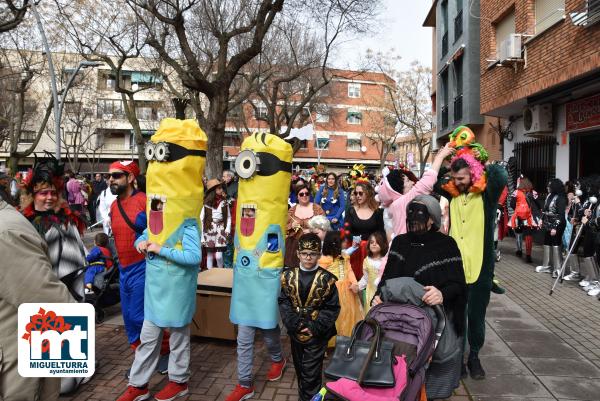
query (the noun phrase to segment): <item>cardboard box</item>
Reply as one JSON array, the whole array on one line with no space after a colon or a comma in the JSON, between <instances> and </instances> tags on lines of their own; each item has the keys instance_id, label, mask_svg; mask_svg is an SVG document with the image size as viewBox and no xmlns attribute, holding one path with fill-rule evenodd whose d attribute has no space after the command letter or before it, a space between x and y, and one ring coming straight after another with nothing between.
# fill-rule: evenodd
<instances>
[{"instance_id":1,"label":"cardboard box","mask_svg":"<svg viewBox=\"0 0 600 401\"><path fill-rule=\"evenodd\" d=\"M233 277L233 269L218 268L215 268L199 273L198 278L196 301L196 310L191 327L191 335L231 340L236 340L237 336L237 331L235 326L230 322L229 317L230 306Z\"/></svg>"}]
</instances>

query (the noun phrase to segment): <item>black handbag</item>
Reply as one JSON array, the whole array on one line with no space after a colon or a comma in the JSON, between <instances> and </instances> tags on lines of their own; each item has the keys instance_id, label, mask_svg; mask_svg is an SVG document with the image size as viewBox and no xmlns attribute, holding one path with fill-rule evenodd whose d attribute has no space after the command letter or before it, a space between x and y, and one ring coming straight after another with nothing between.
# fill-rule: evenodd
<instances>
[{"instance_id":1,"label":"black handbag","mask_svg":"<svg viewBox=\"0 0 600 401\"><path fill-rule=\"evenodd\" d=\"M331 379L347 378L355 381L362 386L373 387L393 387L395 383L395 378L393 374L393 364L395 360L393 354L394 344L389 341L385 341L379 323L373 319L367 319L359 322L354 326L352 337L336 336L336 345L331 362L324 372L325 376ZM368 340L362 340L358 338L366 324L373 329L373 336Z\"/></svg>"}]
</instances>

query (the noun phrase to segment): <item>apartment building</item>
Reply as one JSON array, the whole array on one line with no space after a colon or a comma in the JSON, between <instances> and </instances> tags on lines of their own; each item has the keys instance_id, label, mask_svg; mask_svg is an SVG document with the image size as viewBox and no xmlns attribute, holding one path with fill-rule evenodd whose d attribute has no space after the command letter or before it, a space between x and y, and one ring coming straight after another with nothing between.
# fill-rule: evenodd
<instances>
[{"instance_id":1,"label":"apartment building","mask_svg":"<svg viewBox=\"0 0 600 401\"><path fill-rule=\"evenodd\" d=\"M395 81L385 74L376 72L361 72L345 70L333 70L334 78L319 94L319 104L311 111L309 107L303 111L311 115L302 119L307 123L312 123L314 128L314 137L310 140L303 140L301 147L294 157L294 167L300 169L315 166L320 162L332 171L343 171L355 164L361 163L375 170L380 166L380 155L377 145L375 132L383 129L383 118L390 113L390 108L385 106L385 102L389 97L387 88L393 88ZM248 132L268 132L268 123L257 118L259 113L266 114L266 108L258 106L256 110L247 104L238 111L245 120L245 127L241 128L239 123L228 122L225 135L225 159L231 166L239 150L239 145ZM393 151L386 160L391 163L396 159Z\"/></svg>"},{"instance_id":2,"label":"apartment building","mask_svg":"<svg viewBox=\"0 0 600 401\"><path fill-rule=\"evenodd\" d=\"M432 45L432 62L435 87L432 91L432 102L436 116L436 129L433 140L434 148L441 146L448 141L448 135L458 126L467 125L475 132L478 141L486 147L492 160L501 158L500 139L492 127L494 121L485 118L480 111L480 73L479 69L480 51L480 35L479 0L434 0L422 26L433 28Z\"/></svg>"},{"instance_id":3,"label":"apartment building","mask_svg":"<svg viewBox=\"0 0 600 401\"><path fill-rule=\"evenodd\" d=\"M596 155L600 145L600 0L481 0L481 43L480 62L481 84L481 113L503 119L504 159L515 157L521 173L531 178L538 189L543 189L548 179L554 177L567 180L600 172L600 160Z\"/></svg>"},{"instance_id":4,"label":"apartment building","mask_svg":"<svg viewBox=\"0 0 600 401\"><path fill-rule=\"evenodd\" d=\"M375 129L379 129L384 116L390 113L382 105L386 97L386 87L393 87L394 81L385 74L369 72L336 71L334 80L325 88L319 99L325 106L306 111L305 121L314 123L314 138L302 142L302 147L294 156L294 168L304 168L316 165L319 161L330 169L340 171L360 162L377 170L380 163L380 156L372 134ZM68 93L61 123L63 142L62 155L75 171L105 171L113 160L138 158L131 124L127 118L121 95L115 91L117 78L107 66L101 65L94 68L81 69ZM128 60L119 78L121 87L140 91L135 94L136 110L143 136L148 138L155 132L161 119L176 114L161 74L154 72L151 60L140 59ZM43 66L28 92L27 111L19 148L23 149L31 145L39 128L47 104L51 96L48 73L43 55L39 52L31 56ZM267 123L256 118L256 114L264 111L259 107L256 113L246 101L238 111L246 121L242 128L238 122L240 116L233 113L226 127L223 158L225 168L232 165L244 137L252 132L268 132ZM53 54L56 72L59 77L59 90L63 87L81 60L77 54ZM56 138L51 117L35 152L40 154L46 151L54 152ZM24 169L33 163L34 155L20 159L20 168ZM0 164L8 156L6 144L0 150ZM393 152L388 158L391 163L394 159Z\"/></svg>"}]
</instances>

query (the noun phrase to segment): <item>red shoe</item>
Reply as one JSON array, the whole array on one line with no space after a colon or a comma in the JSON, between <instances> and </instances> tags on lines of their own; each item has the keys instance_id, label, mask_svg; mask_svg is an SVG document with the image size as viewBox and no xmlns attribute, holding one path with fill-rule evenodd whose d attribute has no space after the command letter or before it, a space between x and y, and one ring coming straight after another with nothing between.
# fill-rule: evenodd
<instances>
[{"instance_id":1,"label":"red shoe","mask_svg":"<svg viewBox=\"0 0 600 401\"><path fill-rule=\"evenodd\" d=\"M126 391L116 400L119 401L139 401L146 400L150 398L150 394L148 388L143 388L143 389L132 386L128 386Z\"/></svg>"},{"instance_id":2,"label":"red shoe","mask_svg":"<svg viewBox=\"0 0 600 401\"><path fill-rule=\"evenodd\" d=\"M182 397L188 394L188 383L177 383L170 380L167 385L160 391L154 396L157 401L171 401L179 397Z\"/></svg>"},{"instance_id":3,"label":"red shoe","mask_svg":"<svg viewBox=\"0 0 600 401\"><path fill-rule=\"evenodd\" d=\"M238 384L233 391L229 394L225 400L226 401L240 401L248 399L254 396L254 387L244 387Z\"/></svg>"},{"instance_id":4,"label":"red shoe","mask_svg":"<svg viewBox=\"0 0 600 401\"><path fill-rule=\"evenodd\" d=\"M270 381L275 381L280 379L286 366L286 360L285 358L281 360L283 361L277 362L272 362L269 370L267 374L267 380Z\"/></svg>"}]
</instances>

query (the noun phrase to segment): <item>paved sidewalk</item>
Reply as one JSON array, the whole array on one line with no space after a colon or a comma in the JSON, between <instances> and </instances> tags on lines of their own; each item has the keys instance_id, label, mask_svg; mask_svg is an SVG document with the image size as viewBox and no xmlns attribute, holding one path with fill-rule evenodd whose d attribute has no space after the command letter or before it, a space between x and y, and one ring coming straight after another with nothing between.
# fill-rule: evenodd
<instances>
[{"instance_id":1,"label":"paved sidewalk","mask_svg":"<svg viewBox=\"0 0 600 401\"><path fill-rule=\"evenodd\" d=\"M553 282L549 274L534 273L534 265L528 265L513 255L514 241L507 239L501 246L503 253L502 261L496 266L496 275L507 290L506 295L493 295L487 315L487 333L486 344L481 353L482 364L487 371L487 378L483 381L465 380L466 387L474 400L493 401L600 400L600 370L598 366L598 341L597 335L599 326L598 299L586 295L576 284L566 282L558 286L553 295L549 297L549 291ZM540 247L536 247L533 261L540 261Z\"/></svg>"}]
</instances>

